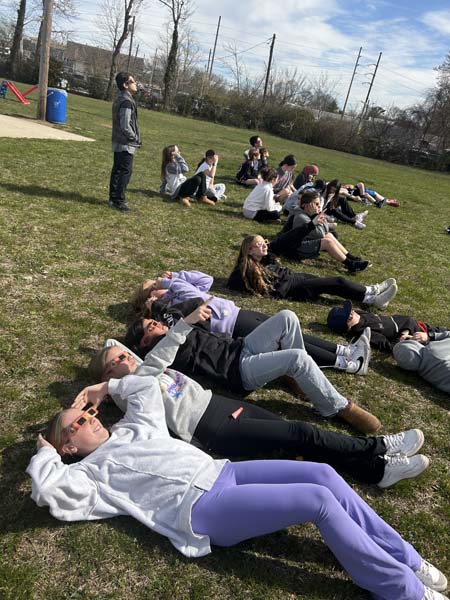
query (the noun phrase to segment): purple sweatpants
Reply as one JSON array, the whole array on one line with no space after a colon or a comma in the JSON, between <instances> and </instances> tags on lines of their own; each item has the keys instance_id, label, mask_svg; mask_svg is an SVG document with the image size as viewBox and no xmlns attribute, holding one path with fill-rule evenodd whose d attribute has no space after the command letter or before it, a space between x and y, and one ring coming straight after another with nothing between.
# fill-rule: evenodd
<instances>
[{"instance_id":1,"label":"purple sweatpants","mask_svg":"<svg viewBox=\"0 0 450 600\"><path fill-rule=\"evenodd\" d=\"M195 533L208 535L213 545L230 546L247 539L276 531L299 523L312 522L317 526L326 544L357 585L368 590L377 598L385 600L422 600L425 589L414 573L421 565L421 558L414 548L376 514L330 466L323 464L294 461L273 460L227 463L210 491L203 494L192 509L192 528Z\"/></svg>"}]
</instances>

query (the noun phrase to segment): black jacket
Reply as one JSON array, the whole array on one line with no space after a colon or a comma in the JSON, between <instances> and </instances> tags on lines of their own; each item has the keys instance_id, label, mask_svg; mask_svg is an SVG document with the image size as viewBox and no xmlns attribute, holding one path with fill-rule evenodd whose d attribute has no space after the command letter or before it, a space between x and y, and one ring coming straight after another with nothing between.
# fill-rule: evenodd
<instances>
[{"instance_id":1,"label":"black jacket","mask_svg":"<svg viewBox=\"0 0 450 600\"><path fill-rule=\"evenodd\" d=\"M361 316L360 321L349 330L349 334L358 336L362 334L363 330L368 326L371 330L371 345L376 348L383 351L391 352L393 347L399 340L401 331L407 330L412 333L425 331L419 325L417 321L411 317L400 315L385 316L369 312L357 310L356 312Z\"/></svg>"},{"instance_id":2,"label":"black jacket","mask_svg":"<svg viewBox=\"0 0 450 600\"><path fill-rule=\"evenodd\" d=\"M243 387L239 368L241 352L243 345L243 338L233 339L225 334L209 332L210 322L205 322L194 325L185 342L180 346L175 359L170 367L181 372L194 379L205 376L213 389L217 386L245 396L248 392ZM159 319L169 326L173 325L183 314L175 307L169 309L156 306L155 315L160 309L162 317ZM136 352L142 359L152 349L148 348L135 348ZM195 299L180 304L195 303ZM154 305L162 304L155 302L152 306L152 316ZM193 310L189 309L188 315Z\"/></svg>"}]
</instances>

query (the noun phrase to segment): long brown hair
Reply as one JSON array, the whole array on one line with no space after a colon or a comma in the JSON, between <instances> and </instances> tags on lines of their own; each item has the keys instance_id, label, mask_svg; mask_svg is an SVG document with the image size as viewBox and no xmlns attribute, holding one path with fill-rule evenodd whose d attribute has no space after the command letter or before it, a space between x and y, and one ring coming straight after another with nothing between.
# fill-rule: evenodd
<instances>
[{"instance_id":1,"label":"long brown hair","mask_svg":"<svg viewBox=\"0 0 450 600\"><path fill-rule=\"evenodd\" d=\"M250 293L260 296L268 296L273 290L272 276L269 271L259 262L250 255L250 249L259 235L247 235L242 242L239 254L236 263L235 268L239 268L245 287Z\"/></svg>"},{"instance_id":2,"label":"long brown hair","mask_svg":"<svg viewBox=\"0 0 450 600\"><path fill-rule=\"evenodd\" d=\"M172 163L172 154L174 151L176 147L176 145L170 145L166 147L165 147L162 152L161 175L161 180L164 181L166 180L166 175L165 173L166 167L171 161Z\"/></svg>"}]
</instances>

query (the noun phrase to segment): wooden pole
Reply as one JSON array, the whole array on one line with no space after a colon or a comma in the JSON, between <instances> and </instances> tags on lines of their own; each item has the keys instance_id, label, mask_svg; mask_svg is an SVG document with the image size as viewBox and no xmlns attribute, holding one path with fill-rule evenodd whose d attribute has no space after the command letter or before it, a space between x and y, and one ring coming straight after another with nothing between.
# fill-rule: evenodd
<instances>
[{"instance_id":1,"label":"wooden pole","mask_svg":"<svg viewBox=\"0 0 450 600\"><path fill-rule=\"evenodd\" d=\"M39 89L39 93L37 111L37 119L44 121L45 120L47 101L49 64L50 58L51 36L53 9L53 0L44 0L43 23L42 42L40 55L39 72L39 79L38 83Z\"/></svg>"}]
</instances>

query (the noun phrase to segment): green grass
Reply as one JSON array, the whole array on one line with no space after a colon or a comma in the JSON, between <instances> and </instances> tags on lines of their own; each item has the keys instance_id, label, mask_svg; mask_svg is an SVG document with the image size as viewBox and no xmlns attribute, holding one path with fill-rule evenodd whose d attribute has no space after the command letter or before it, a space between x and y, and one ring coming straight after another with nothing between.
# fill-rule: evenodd
<instances>
[{"instance_id":1,"label":"green grass","mask_svg":"<svg viewBox=\"0 0 450 600\"><path fill-rule=\"evenodd\" d=\"M124 215L106 208L112 155L110 148L110 104L69 95L67 130L95 138L95 143L1 138L0 236L2 245L0 272L3 300L0 314L2 399L0 418L1 478L0 597L7 599L201 599L206 598L344 600L370 597L350 582L311 526L297 527L227 549L218 549L202 560L190 561L178 554L167 541L127 517L96 523L63 524L51 518L46 509L38 509L29 497L30 483L24 471L34 448L37 432L61 405L66 405L88 381L86 369L90 354L107 337L123 335L129 312L127 302L136 284L163 271L196 268L216 277L215 292L233 297L240 306L270 312L289 307L299 315L305 330L338 340L322 326L333 300L303 304L242 297L223 288L244 234L258 232L272 237L276 226L259 226L240 217L245 191L232 183L251 132L143 110L139 114L144 146L137 156L127 199L134 212ZM325 179L359 180L401 201L401 208L370 209L365 231L340 225L340 237L351 251L372 259L374 267L356 279L370 284L395 275L400 290L389 311L409 314L433 324L449 324L449 237L443 230L449 222L450 177L290 142L264 134L273 164L292 151L302 164L317 162ZM375 353L366 378L327 373L340 391L368 407L383 420L384 433L419 426L426 434L425 452L433 459L429 471L415 481L406 481L383 493L371 486L355 485L356 489L427 558L450 573L449 399L412 375L400 371L390 358ZM226 182L228 199L213 209L196 205L189 211L162 200L158 193L161 148L177 142L192 169L207 148L214 147L221 155L217 180ZM274 385L249 397L289 418L300 418L345 431L338 424L325 422ZM6 101L0 100L1 113L35 117L36 97L27 108L8 95ZM336 272L335 264L325 257L298 267L323 276Z\"/></svg>"}]
</instances>

